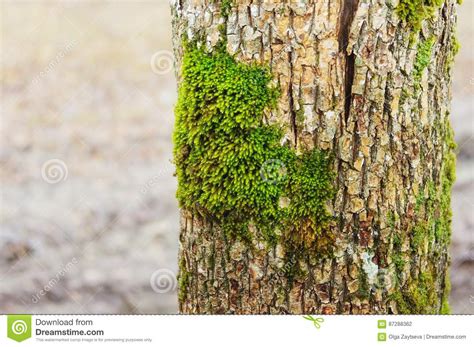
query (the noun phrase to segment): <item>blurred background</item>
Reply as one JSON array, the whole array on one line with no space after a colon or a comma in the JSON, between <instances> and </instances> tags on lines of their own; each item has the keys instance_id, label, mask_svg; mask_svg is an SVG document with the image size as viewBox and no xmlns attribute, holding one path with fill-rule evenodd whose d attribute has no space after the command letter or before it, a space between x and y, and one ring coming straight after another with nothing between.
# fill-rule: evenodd
<instances>
[{"instance_id":1,"label":"blurred background","mask_svg":"<svg viewBox=\"0 0 474 347\"><path fill-rule=\"evenodd\" d=\"M0 237L0 313L177 313L176 283L178 238L178 207L174 196L176 184L171 163L172 149L173 108L176 98L176 85L171 58L171 19L168 1L1 1L1 58ZM452 291L450 301L453 313L474 313L474 122L473 118L474 70L474 0L465 0L459 11L458 37L462 45L454 70L452 121L459 147L458 178L453 194Z\"/></svg>"}]
</instances>

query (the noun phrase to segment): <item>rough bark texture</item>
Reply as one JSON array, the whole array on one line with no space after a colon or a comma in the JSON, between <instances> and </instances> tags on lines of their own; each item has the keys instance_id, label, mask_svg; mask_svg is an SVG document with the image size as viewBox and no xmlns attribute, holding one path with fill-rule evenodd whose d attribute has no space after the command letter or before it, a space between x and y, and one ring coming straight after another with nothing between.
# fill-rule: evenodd
<instances>
[{"instance_id":1,"label":"rough bark texture","mask_svg":"<svg viewBox=\"0 0 474 347\"><path fill-rule=\"evenodd\" d=\"M330 256L293 253L282 240L270 247L258 238L258 230L251 230L253 247L228 237L219 226L187 211L182 210L180 244L180 311L186 313L436 313L447 311L450 221L449 196L452 182L453 148L449 123L450 85L450 68L454 49L455 0L447 0L435 11L433 18L423 21L420 33L415 31L397 15L398 0L245 1L232 1L228 15L222 13L222 2L207 0L175 0L172 4L175 52L178 75L183 54L182 39L185 34L190 40L200 37L211 52L220 40L226 40L227 51L243 62L257 62L268 65L281 90L278 106L268 112L268 122L285 125L287 139L297 152L310 148L319 148L334 153L336 198L327 205L334 219L331 225L334 250ZM221 37L224 22L226 37Z\"/></svg>"}]
</instances>

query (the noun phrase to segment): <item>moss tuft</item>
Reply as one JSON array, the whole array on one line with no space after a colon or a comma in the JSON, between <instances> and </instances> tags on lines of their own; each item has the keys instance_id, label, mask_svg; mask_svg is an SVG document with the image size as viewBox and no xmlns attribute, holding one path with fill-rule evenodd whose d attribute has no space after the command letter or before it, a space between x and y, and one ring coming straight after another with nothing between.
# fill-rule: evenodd
<instances>
[{"instance_id":1,"label":"moss tuft","mask_svg":"<svg viewBox=\"0 0 474 347\"><path fill-rule=\"evenodd\" d=\"M222 15L224 18L228 18L229 15L232 8L233 2L233 0L221 0L221 7Z\"/></svg>"},{"instance_id":2,"label":"moss tuft","mask_svg":"<svg viewBox=\"0 0 474 347\"><path fill-rule=\"evenodd\" d=\"M274 230L291 227L293 231L309 233L313 240L325 229L331 218L324 205L334 194L332 183L334 176L330 169L330 159L327 154L316 149L297 155L292 148L280 144L283 133L281 128L264 123L264 112L274 106L279 95L277 87L269 87L272 77L268 69L261 66L239 63L224 50L208 53L194 44L187 43L182 65L182 78L176 110L176 121L174 135L174 158L178 180L177 197L181 207L217 221L228 234L248 241L252 236L250 229L255 226L267 241L273 243L278 238ZM280 202L286 197L291 197L287 205Z\"/></svg>"},{"instance_id":3,"label":"moss tuft","mask_svg":"<svg viewBox=\"0 0 474 347\"><path fill-rule=\"evenodd\" d=\"M334 175L329 166L329 159L326 153L318 151L311 151L303 154L291 167L292 170L287 191L287 195L291 197L286 222L289 230L293 229L295 238L299 238L301 243L309 245L318 239L320 242L318 249L328 249L331 239L329 230L329 226L332 218L326 211L326 202L333 198L335 194L335 189L332 184L334 179ZM326 237L322 237L324 232L326 232Z\"/></svg>"},{"instance_id":4,"label":"moss tuft","mask_svg":"<svg viewBox=\"0 0 474 347\"><path fill-rule=\"evenodd\" d=\"M451 34L451 46L449 51L448 52L445 64L445 69L446 73L450 72L455 60L455 58L461 48L460 43L456 35L456 33L454 29Z\"/></svg>"},{"instance_id":5,"label":"moss tuft","mask_svg":"<svg viewBox=\"0 0 474 347\"><path fill-rule=\"evenodd\" d=\"M179 269L178 288L178 298L181 303L185 300L188 286L189 286L190 276L189 272L186 269L185 262L184 258L181 258L179 265Z\"/></svg>"},{"instance_id":6,"label":"moss tuft","mask_svg":"<svg viewBox=\"0 0 474 347\"><path fill-rule=\"evenodd\" d=\"M439 213L435 225L435 235L436 241L445 244L449 244L451 236L452 210L451 209L451 190L456 178L456 156L455 151L457 147L454 141L454 136L452 128L449 121L449 116L447 113L444 128L444 145L445 143L443 163L441 174L441 186L439 198Z\"/></svg>"},{"instance_id":7,"label":"moss tuft","mask_svg":"<svg viewBox=\"0 0 474 347\"><path fill-rule=\"evenodd\" d=\"M443 4L444 0L400 0L396 10L399 17L410 26L415 33L419 32L422 26L423 21L430 18L434 15L436 10Z\"/></svg>"},{"instance_id":8,"label":"moss tuft","mask_svg":"<svg viewBox=\"0 0 474 347\"><path fill-rule=\"evenodd\" d=\"M449 272L447 272L445 277L443 294L442 296L442 300L440 313L443 314L449 314L451 313L451 309L448 300L449 294L451 289L451 285L449 276Z\"/></svg>"},{"instance_id":9,"label":"moss tuft","mask_svg":"<svg viewBox=\"0 0 474 347\"><path fill-rule=\"evenodd\" d=\"M396 302L399 315L400 314L433 314L438 312L437 305L438 307L438 299L435 288L435 280L433 276L430 272L420 273L417 278L410 280L402 289L402 291L398 291L390 297Z\"/></svg>"},{"instance_id":10,"label":"moss tuft","mask_svg":"<svg viewBox=\"0 0 474 347\"><path fill-rule=\"evenodd\" d=\"M411 239L411 243L410 244L412 248L412 251L417 252L424 244L427 238L427 234L429 233L429 223L425 221L423 221L414 226Z\"/></svg>"},{"instance_id":11,"label":"moss tuft","mask_svg":"<svg viewBox=\"0 0 474 347\"><path fill-rule=\"evenodd\" d=\"M425 40L420 41L417 48L417 52L416 59L414 64L413 73L415 91L419 90L422 77L424 71L428 66L431 60L433 46L435 42L435 37L430 38Z\"/></svg>"}]
</instances>

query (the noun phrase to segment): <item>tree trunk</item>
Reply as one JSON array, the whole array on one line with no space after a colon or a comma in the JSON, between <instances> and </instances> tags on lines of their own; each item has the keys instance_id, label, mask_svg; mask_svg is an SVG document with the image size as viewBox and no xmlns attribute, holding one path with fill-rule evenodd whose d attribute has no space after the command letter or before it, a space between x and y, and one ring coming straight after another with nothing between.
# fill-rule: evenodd
<instances>
[{"instance_id":1,"label":"tree trunk","mask_svg":"<svg viewBox=\"0 0 474 347\"><path fill-rule=\"evenodd\" d=\"M457 47L455 36L455 0L327 0L311 1L211 0L173 0L172 5L175 55L180 93L177 109L175 154L181 207L180 250L180 312L185 313L324 313L448 313L449 269L448 251L451 229L450 196L455 164L454 145L449 120L451 66ZM270 67L273 89L276 85L279 92L277 104L264 108L263 126L279 125L284 131L280 144L294 153L295 168L281 159L270 163L282 166L289 178L284 181L275 209L288 212L289 217L279 224L269 217L270 232L258 225L260 205L238 200L242 209L237 218L230 207L220 214L205 197L206 178L194 181L196 168L190 169L190 159L198 150L186 135L192 133L197 121L180 133L179 128L191 109L202 117L210 113L183 105L199 91L186 86L188 73L181 69L190 44L205 53L203 60L215 58L214 53L224 50L233 57L240 70ZM307 167L305 174L330 178L332 188L299 184L292 174ZM324 176L305 164L305 154L324 153L331 175ZM222 196L239 178L228 173L214 190ZM319 194L326 206L304 208L314 197L312 193ZM210 132L203 141L210 151L219 148ZM265 168L269 161L265 156L255 158L255 165ZM208 107L212 98L204 94L202 107ZM321 160L318 167L324 169L325 161ZM247 104L255 105L252 99L245 99ZM239 97L251 98L250 92ZM195 192L186 196L186 189Z\"/></svg>"}]
</instances>

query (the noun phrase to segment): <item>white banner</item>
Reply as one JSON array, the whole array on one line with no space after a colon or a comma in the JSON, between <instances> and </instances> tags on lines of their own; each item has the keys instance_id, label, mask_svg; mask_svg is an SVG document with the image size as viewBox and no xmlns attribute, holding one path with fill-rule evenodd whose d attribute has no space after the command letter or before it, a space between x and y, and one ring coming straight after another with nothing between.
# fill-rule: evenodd
<instances>
[{"instance_id":1,"label":"white banner","mask_svg":"<svg viewBox=\"0 0 474 347\"><path fill-rule=\"evenodd\" d=\"M21 346L76 346L80 345L97 346L116 346L125 344L135 346L217 346L222 347L241 346L320 346L320 343L326 343L330 346L382 346L387 345L438 346L472 346L474 342L473 336L474 316L451 315L447 316L251 316L225 316L145 315L2 315L0 319L0 337L0 347Z\"/></svg>"}]
</instances>

